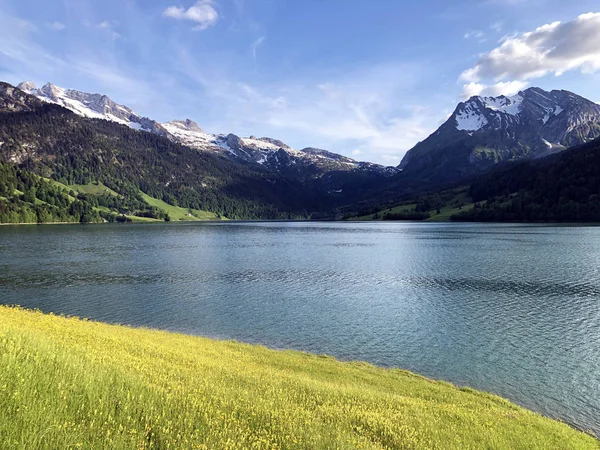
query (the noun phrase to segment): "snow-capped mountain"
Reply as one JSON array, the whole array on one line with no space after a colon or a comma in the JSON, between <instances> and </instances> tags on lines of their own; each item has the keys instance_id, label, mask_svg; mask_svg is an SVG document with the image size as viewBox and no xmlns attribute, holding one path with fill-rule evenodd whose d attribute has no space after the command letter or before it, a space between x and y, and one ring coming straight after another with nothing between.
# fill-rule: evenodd
<instances>
[{"instance_id":1,"label":"snow-capped mountain","mask_svg":"<svg viewBox=\"0 0 600 450\"><path fill-rule=\"evenodd\" d=\"M447 121L435 132L408 152L398 168L416 177L430 179L455 179L475 173L505 161L536 158L587 142L600 136L600 105L567 91L545 91L539 88L530 88L513 96L485 97L476 96L459 104Z\"/></svg>"},{"instance_id":2,"label":"snow-capped mountain","mask_svg":"<svg viewBox=\"0 0 600 450\"><path fill-rule=\"evenodd\" d=\"M17 112L32 111L36 107L37 100L9 84L0 82L0 111L5 112Z\"/></svg>"},{"instance_id":3,"label":"snow-capped mountain","mask_svg":"<svg viewBox=\"0 0 600 450\"><path fill-rule=\"evenodd\" d=\"M108 120L122 124L140 130L163 133L157 123L149 119L140 116L129 108L123 105L119 105L106 96L101 94L92 94L70 89L65 89L49 83L38 89L32 82L22 82L17 87L21 90L38 98L43 101L58 104L70 110L79 115L84 117Z\"/></svg>"},{"instance_id":4,"label":"snow-capped mountain","mask_svg":"<svg viewBox=\"0 0 600 450\"><path fill-rule=\"evenodd\" d=\"M353 170L373 172L386 176L398 173L396 168L361 162L323 150L311 148L297 150L275 139L250 137L242 138L232 134L211 134L204 131L192 119L178 120L161 123L142 117L126 106L118 104L103 94L92 94L56 86L49 83L38 89L32 82L24 82L18 85L19 89L44 101L58 104L84 117L113 121L138 130L156 133L166 136L173 141L200 151L218 152L226 157L235 158L251 164L259 164L268 169L302 177L318 177L332 171L349 171Z\"/></svg>"}]
</instances>

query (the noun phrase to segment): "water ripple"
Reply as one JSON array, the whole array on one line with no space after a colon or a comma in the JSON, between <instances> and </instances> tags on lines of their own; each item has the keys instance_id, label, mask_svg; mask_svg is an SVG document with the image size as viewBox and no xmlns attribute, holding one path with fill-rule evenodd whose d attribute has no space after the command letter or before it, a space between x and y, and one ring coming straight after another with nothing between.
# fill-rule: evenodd
<instances>
[{"instance_id":1,"label":"water ripple","mask_svg":"<svg viewBox=\"0 0 600 450\"><path fill-rule=\"evenodd\" d=\"M599 434L600 393L600 228L513 225L365 223L219 223L211 224L173 224L166 226L0 227L0 301L111 322L138 325L329 354L348 360L365 360L388 367L401 367L437 378L494 392L548 415Z\"/></svg>"}]
</instances>

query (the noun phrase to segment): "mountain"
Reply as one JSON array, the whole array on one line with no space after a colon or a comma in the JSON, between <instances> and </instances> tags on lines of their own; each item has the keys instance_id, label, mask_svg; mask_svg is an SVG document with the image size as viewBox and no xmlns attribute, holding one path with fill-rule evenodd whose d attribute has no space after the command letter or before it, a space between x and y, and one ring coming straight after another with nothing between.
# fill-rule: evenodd
<instances>
[{"instance_id":1,"label":"mountain","mask_svg":"<svg viewBox=\"0 0 600 450\"><path fill-rule=\"evenodd\" d=\"M259 138L252 136L244 138L231 134L211 134L206 132L196 123L189 119L161 123L142 117L126 106L117 104L105 95L99 94L91 94L69 89L65 89L49 83L38 89L32 82L22 82L18 86L23 92L33 95L43 101L60 105L83 117L108 120L128 126L133 129L152 132L166 137L173 141L200 151L215 153L251 165L260 165L269 170L302 180L319 178L334 171L373 173L378 176L391 176L398 172L397 168L362 162L323 150L310 148L296 150L278 140L265 137Z\"/></svg>"},{"instance_id":2,"label":"mountain","mask_svg":"<svg viewBox=\"0 0 600 450\"><path fill-rule=\"evenodd\" d=\"M117 104L105 95L99 94L91 94L75 90L62 88L49 83L38 89L32 82L22 82L16 87L26 93L35 96L42 101L57 104L66 108L83 117L101 119L107 120L126 125L133 129L149 131L164 135L166 134L159 124L147 118L141 117L129 108L125 106Z\"/></svg>"},{"instance_id":3,"label":"mountain","mask_svg":"<svg viewBox=\"0 0 600 450\"><path fill-rule=\"evenodd\" d=\"M334 208L340 197L268 170L259 164L252 165L212 152L201 152L179 144L159 134L139 131L116 121L97 120L74 113L55 103L41 100L5 83L0 83L0 165L5 179L0 180L0 210L33 210L42 203L51 209L52 217L63 217L65 211L54 211L59 202L63 209L71 206L63 204L66 197L79 199L76 186L86 185L105 186L112 195L102 193L93 199L83 198L88 206L122 214L158 217L147 202L145 195L174 206L196 211L206 211L233 219L306 218L313 213L326 213ZM55 182L67 188L67 195L47 196L48 190L55 188Z\"/></svg>"},{"instance_id":4,"label":"mountain","mask_svg":"<svg viewBox=\"0 0 600 450\"><path fill-rule=\"evenodd\" d=\"M268 138L240 138L234 135L209 135L191 120L156 123L142 130L145 120L131 110L95 94L84 94L47 85L39 90L30 84L21 84L24 91L0 81L0 221L86 221L115 220L115 214L160 219L174 206L178 217L226 217L232 219L327 218L341 215L342 209L382 195L382 187L395 180L396 169L360 162L319 149L311 148L296 150L279 141ZM192 137L198 141L194 146L179 143ZM395 196L393 187L384 191L386 196Z\"/></svg>"},{"instance_id":5,"label":"mountain","mask_svg":"<svg viewBox=\"0 0 600 450\"><path fill-rule=\"evenodd\" d=\"M600 222L600 139L588 143L561 153L537 160L517 162L478 177L469 187L469 195L475 203L474 209L462 211L452 216L452 220L507 222L505 221L574 222Z\"/></svg>"},{"instance_id":6,"label":"mountain","mask_svg":"<svg viewBox=\"0 0 600 450\"><path fill-rule=\"evenodd\" d=\"M34 110L35 108L39 106L39 102L34 97L27 95L21 90L14 87L8 84L0 82L0 112L4 112L8 113L30 111Z\"/></svg>"},{"instance_id":7,"label":"mountain","mask_svg":"<svg viewBox=\"0 0 600 450\"><path fill-rule=\"evenodd\" d=\"M399 167L407 178L438 182L458 180L483 172L500 163L519 160L540 158L592 140L600 136L600 105L567 91L561 90L545 91L539 88L529 88L514 96L484 97L476 96L460 103L446 122L435 132L425 140L419 143L405 155Z\"/></svg>"}]
</instances>

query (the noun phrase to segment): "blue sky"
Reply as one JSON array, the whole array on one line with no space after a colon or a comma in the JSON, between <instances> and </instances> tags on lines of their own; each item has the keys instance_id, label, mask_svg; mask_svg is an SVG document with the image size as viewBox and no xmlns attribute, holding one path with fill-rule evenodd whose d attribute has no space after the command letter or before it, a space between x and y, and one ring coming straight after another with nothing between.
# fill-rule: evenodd
<instances>
[{"instance_id":1,"label":"blue sky","mask_svg":"<svg viewBox=\"0 0 600 450\"><path fill-rule=\"evenodd\" d=\"M359 159L395 166L406 151L436 129L466 95L510 93L527 86L571 90L595 101L600 101L600 15L589 14L600 10L598 1L518 0L367 0L44 0L0 0L0 79L14 84L27 80L105 94L145 116L161 121L190 118L208 132L276 137L297 148L315 146Z\"/></svg>"}]
</instances>

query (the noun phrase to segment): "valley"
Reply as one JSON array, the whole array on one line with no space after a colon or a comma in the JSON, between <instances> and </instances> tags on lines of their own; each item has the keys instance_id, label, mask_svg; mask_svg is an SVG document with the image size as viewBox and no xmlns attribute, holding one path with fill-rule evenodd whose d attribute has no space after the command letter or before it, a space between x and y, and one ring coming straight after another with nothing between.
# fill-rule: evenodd
<instances>
[{"instance_id":1,"label":"valley","mask_svg":"<svg viewBox=\"0 0 600 450\"><path fill-rule=\"evenodd\" d=\"M31 83L21 83L19 89L3 83L0 90L0 154L5 187L0 186L0 221L10 223L214 220L229 219L406 220L597 221L598 194L593 176L584 191L571 198L577 181L567 175L554 202L575 201L568 208L543 214L539 211L555 207L540 199L534 200L524 192L535 188L517 183L502 191L482 193L482 184L498 183L498 177L518 178L520 172L538 167L561 167L578 157L552 155L573 155L576 147L588 144L588 153L597 147L594 139L600 136L600 106L569 92L531 88L511 97L474 97L458 105L454 113L435 133L409 151L398 168L362 162L313 147L297 150L276 139L207 133L190 119L160 123L142 116L105 96L60 88L49 83L39 89ZM523 204L524 195L529 206L514 206L517 198ZM524 210L516 215L515 207Z\"/></svg>"}]
</instances>

